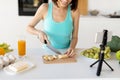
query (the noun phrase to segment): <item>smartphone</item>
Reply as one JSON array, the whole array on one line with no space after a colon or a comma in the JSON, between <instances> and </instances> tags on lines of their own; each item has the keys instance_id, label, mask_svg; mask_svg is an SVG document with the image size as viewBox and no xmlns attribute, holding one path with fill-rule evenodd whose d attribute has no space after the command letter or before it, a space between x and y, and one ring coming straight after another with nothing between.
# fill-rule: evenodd
<instances>
[{"instance_id":1,"label":"smartphone","mask_svg":"<svg viewBox=\"0 0 120 80\"><path fill-rule=\"evenodd\" d=\"M102 43L103 39L104 32L97 32L95 36L95 43ZM107 42L110 41L111 41L112 37L112 31L108 31L107 34Z\"/></svg>"}]
</instances>

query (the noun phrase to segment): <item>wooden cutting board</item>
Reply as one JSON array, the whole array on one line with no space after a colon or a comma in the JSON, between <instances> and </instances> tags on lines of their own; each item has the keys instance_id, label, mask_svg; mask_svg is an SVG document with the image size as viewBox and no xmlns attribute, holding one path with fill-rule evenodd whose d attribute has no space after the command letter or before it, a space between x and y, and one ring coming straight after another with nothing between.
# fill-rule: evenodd
<instances>
[{"instance_id":1,"label":"wooden cutting board","mask_svg":"<svg viewBox=\"0 0 120 80\"><path fill-rule=\"evenodd\" d=\"M56 59L51 61L47 61L42 58L43 62L43 63L47 64L51 64L64 63L73 63L77 62L77 61L76 57L72 57L72 58L59 59Z\"/></svg>"}]
</instances>

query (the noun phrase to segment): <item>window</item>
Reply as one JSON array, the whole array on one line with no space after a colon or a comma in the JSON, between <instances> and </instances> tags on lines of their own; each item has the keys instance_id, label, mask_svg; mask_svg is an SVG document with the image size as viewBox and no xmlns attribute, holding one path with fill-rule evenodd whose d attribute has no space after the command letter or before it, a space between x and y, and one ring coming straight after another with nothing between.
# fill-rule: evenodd
<instances>
[{"instance_id":1,"label":"window","mask_svg":"<svg viewBox=\"0 0 120 80\"><path fill-rule=\"evenodd\" d=\"M48 3L48 0L18 0L18 11L19 9L18 14L21 16L33 16L38 8L42 3Z\"/></svg>"}]
</instances>

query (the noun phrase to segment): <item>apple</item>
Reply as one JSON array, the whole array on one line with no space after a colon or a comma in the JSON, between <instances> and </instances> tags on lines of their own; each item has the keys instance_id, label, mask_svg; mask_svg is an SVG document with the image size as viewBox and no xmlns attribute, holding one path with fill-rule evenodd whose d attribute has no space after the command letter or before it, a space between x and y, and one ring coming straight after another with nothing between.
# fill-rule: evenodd
<instances>
[{"instance_id":1,"label":"apple","mask_svg":"<svg viewBox=\"0 0 120 80\"><path fill-rule=\"evenodd\" d=\"M116 59L120 60L120 50L116 52Z\"/></svg>"}]
</instances>

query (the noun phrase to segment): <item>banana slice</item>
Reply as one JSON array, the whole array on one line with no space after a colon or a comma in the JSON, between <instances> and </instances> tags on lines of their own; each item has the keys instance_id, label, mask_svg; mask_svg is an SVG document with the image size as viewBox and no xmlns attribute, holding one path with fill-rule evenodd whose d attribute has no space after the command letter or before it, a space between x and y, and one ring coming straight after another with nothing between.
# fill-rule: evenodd
<instances>
[{"instance_id":1,"label":"banana slice","mask_svg":"<svg viewBox=\"0 0 120 80\"><path fill-rule=\"evenodd\" d=\"M48 55L44 55L43 58L44 60L48 61L49 59L48 60Z\"/></svg>"},{"instance_id":2,"label":"banana slice","mask_svg":"<svg viewBox=\"0 0 120 80\"><path fill-rule=\"evenodd\" d=\"M47 61L52 61L58 59L64 59L69 57L65 54L63 55L45 55L44 54L43 59Z\"/></svg>"},{"instance_id":3,"label":"banana slice","mask_svg":"<svg viewBox=\"0 0 120 80\"><path fill-rule=\"evenodd\" d=\"M65 54L63 55L58 55L59 60L60 59L64 59L69 57Z\"/></svg>"},{"instance_id":4,"label":"banana slice","mask_svg":"<svg viewBox=\"0 0 120 80\"><path fill-rule=\"evenodd\" d=\"M44 54L43 59L47 61L51 61L57 59L57 56L55 55L45 55Z\"/></svg>"}]
</instances>

